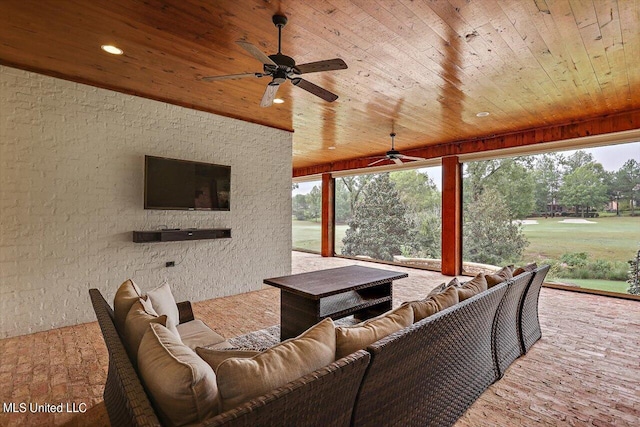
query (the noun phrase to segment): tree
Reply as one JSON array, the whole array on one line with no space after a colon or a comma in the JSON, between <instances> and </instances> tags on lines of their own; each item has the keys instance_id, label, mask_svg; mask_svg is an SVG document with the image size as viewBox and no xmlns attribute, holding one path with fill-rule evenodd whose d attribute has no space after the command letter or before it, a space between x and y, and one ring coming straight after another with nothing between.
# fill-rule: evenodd
<instances>
[{"instance_id":1,"label":"tree","mask_svg":"<svg viewBox=\"0 0 640 427\"><path fill-rule=\"evenodd\" d=\"M629 265L629 268L627 284L629 284L628 293L635 295L640 295L640 251L638 251L636 255L635 259L628 261Z\"/></svg>"},{"instance_id":2,"label":"tree","mask_svg":"<svg viewBox=\"0 0 640 427\"><path fill-rule=\"evenodd\" d=\"M303 220L307 219L308 205L306 195L302 194L296 194L292 200L292 212L294 217L298 220Z\"/></svg>"},{"instance_id":3,"label":"tree","mask_svg":"<svg viewBox=\"0 0 640 427\"><path fill-rule=\"evenodd\" d=\"M415 236L416 250L415 256L434 258L439 258L441 253L441 194L434 182L428 175L417 170L406 170L390 173L390 179L394 183L402 201L407 205L408 213L413 223L417 225L417 232Z\"/></svg>"},{"instance_id":4,"label":"tree","mask_svg":"<svg viewBox=\"0 0 640 427\"><path fill-rule=\"evenodd\" d=\"M561 165L563 164L564 158L561 154L553 153L536 156L534 172L536 210L539 212L547 212L551 206L551 214L555 213L558 202L558 194L562 181L563 173Z\"/></svg>"},{"instance_id":5,"label":"tree","mask_svg":"<svg viewBox=\"0 0 640 427\"><path fill-rule=\"evenodd\" d=\"M401 200L397 190L391 181L387 172L377 175L365 186L359 199L355 205L352 217L343 240L344 246L342 250L342 254L354 256L361 255L383 260L392 261L394 255L400 255L405 246L414 246L413 239L414 225L407 216L407 207Z\"/></svg>"},{"instance_id":6,"label":"tree","mask_svg":"<svg viewBox=\"0 0 640 427\"><path fill-rule=\"evenodd\" d=\"M519 224L511 221L510 214L504 207L506 203L503 196L495 189L486 189L476 200L465 207L463 234L464 243L463 248L463 260L498 265L520 261L524 250L528 243Z\"/></svg>"},{"instance_id":7,"label":"tree","mask_svg":"<svg viewBox=\"0 0 640 427\"><path fill-rule=\"evenodd\" d=\"M321 216L322 196L321 190L315 184L314 186L307 196L308 210L307 219L315 221L319 221Z\"/></svg>"},{"instance_id":8,"label":"tree","mask_svg":"<svg viewBox=\"0 0 640 427\"><path fill-rule=\"evenodd\" d=\"M511 158L472 162L468 163L464 183L466 204L477 199L488 189L494 189L502 195L505 202L503 207L507 209L511 219L524 218L532 213L535 207L535 199L534 195L535 181L531 169L532 159L528 157Z\"/></svg>"},{"instance_id":9,"label":"tree","mask_svg":"<svg viewBox=\"0 0 640 427\"><path fill-rule=\"evenodd\" d=\"M335 208L336 212L336 222L340 223L344 223L349 221L355 208L355 206L366 185L373 179L374 175L369 174L367 175L363 175L344 177L339 178L336 182L336 204Z\"/></svg>"},{"instance_id":10,"label":"tree","mask_svg":"<svg viewBox=\"0 0 640 427\"><path fill-rule=\"evenodd\" d=\"M592 154L581 150L579 150L571 155L563 159L563 165L565 168L565 174L570 174L580 167L591 163L595 163L595 160Z\"/></svg>"},{"instance_id":11,"label":"tree","mask_svg":"<svg viewBox=\"0 0 640 427\"><path fill-rule=\"evenodd\" d=\"M607 193L607 188L603 181L604 171L602 165L598 163L588 163L577 168L572 172L565 176L564 181L559 191L561 203L568 206L583 207L588 211L590 207L600 207L607 202L608 198ZM584 216L584 208L581 215Z\"/></svg>"},{"instance_id":12,"label":"tree","mask_svg":"<svg viewBox=\"0 0 640 427\"><path fill-rule=\"evenodd\" d=\"M632 216L635 215L635 203L640 193L640 163L633 159L629 159L624 164L615 174L613 181L616 189L623 197L629 200L632 213Z\"/></svg>"}]
</instances>

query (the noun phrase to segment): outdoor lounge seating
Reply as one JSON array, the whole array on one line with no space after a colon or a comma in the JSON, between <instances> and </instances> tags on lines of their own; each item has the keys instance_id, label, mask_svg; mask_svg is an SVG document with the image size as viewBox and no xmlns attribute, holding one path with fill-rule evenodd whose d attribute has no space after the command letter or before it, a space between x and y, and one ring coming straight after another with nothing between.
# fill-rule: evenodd
<instances>
[{"instance_id":1,"label":"outdoor lounge seating","mask_svg":"<svg viewBox=\"0 0 640 427\"><path fill-rule=\"evenodd\" d=\"M531 286L536 276L541 283L549 267L542 267L533 272L526 272L375 342L367 347L263 395L204 421L202 426L269 425L323 426L424 425L450 426L456 421L487 387L497 380L512 361L525 351L521 333L535 341L535 327L529 323L537 320L538 286ZM90 289L90 295L109 353L109 370L104 396L111 424L121 426L162 425L157 411L130 360L114 324L113 311L98 289ZM180 323L193 321L189 303L178 303L182 307ZM523 318L520 309L525 306L533 311L525 316L527 326L518 325ZM513 350L514 335L517 352Z\"/></svg>"}]
</instances>

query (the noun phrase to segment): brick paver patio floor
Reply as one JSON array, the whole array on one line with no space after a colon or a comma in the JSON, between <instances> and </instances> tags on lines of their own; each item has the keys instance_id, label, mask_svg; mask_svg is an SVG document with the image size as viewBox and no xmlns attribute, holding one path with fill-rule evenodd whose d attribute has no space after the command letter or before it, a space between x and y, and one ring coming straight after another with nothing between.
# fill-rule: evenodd
<instances>
[{"instance_id":1,"label":"brick paver patio floor","mask_svg":"<svg viewBox=\"0 0 640 427\"><path fill-rule=\"evenodd\" d=\"M502 379L488 389L457 423L456 427L507 426L640 426L640 302L542 288L540 300L540 313L543 337L527 354L514 362ZM97 322L85 324L0 340L0 402L68 403L86 403L86 413L41 414L0 413L0 426L28 425L33 426L97 426L109 424L102 398L102 393L107 371L108 357ZM264 290L194 303L195 315L225 337L232 337L279 323L279 291L266 286ZM372 267L407 271L410 277L394 282L394 307L405 301L425 296L433 287L451 278L432 272L376 264ZM354 264L362 262L293 252L292 269L294 273Z\"/></svg>"}]
</instances>

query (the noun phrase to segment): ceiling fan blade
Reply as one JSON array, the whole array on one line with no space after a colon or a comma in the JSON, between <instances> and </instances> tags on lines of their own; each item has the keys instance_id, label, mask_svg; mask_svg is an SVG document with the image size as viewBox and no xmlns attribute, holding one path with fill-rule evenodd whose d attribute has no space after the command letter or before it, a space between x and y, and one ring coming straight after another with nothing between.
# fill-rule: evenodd
<instances>
[{"instance_id":1,"label":"ceiling fan blade","mask_svg":"<svg viewBox=\"0 0 640 427\"><path fill-rule=\"evenodd\" d=\"M255 46L252 44L242 40L239 40L235 42L243 48L255 58L260 61L264 64L268 64L272 65L277 66L277 64Z\"/></svg>"},{"instance_id":2,"label":"ceiling fan blade","mask_svg":"<svg viewBox=\"0 0 640 427\"><path fill-rule=\"evenodd\" d=\"M291 80L295 86L299 87L329 102L332 102L339 98L338 96L306 80L299 78L295 78Z\"/></svg>"},{"instance_id":3,"label":"ceiling fan blade","mask_svg":"<svg viewBox=\"0 0 640 427\"><path fill-rule=\"evenodd\" d=\"M260 104L261 107L268 107L272 105L276 94L279 87L279 84L271 84L267 85L267 86Z\"/></svg>"},{"instance_id":4,"label":"ceiling fan blade","mask_svg":"<svg viewBox=\"0 0 640 427\"><path fill-rule=\"evenodd\" d=\"M392 158L393 162L397 165L401 165L404 163L398 158Z\"/></svg>"},{"instance_id":5,"label":"ceiling fan blade","mask_svg":"<svg viewBox=\"0 0 640 427\"><path fill-rule=\"evenodd\" d=\"M347 65L343 60L339 58L334 59L326 60L309 63L298 65L296 65L297 71L299 71L299 74L303 74L316 72L346 69L349 67Z\"/></svg>"},{"instance_id":6,"label":"ceiling fan blade","mask_svg":"<svg viewBox=\"0 0 640 427\"><path fill-rule=\"evenodd\" d=\"M211 81L230 80L240 79L250 77L260 77L264 76L260 73L244 73L242 74L238 74L218 76L210 76L202 77L202 79L200 80L211 82Z\"/></svg>"},{"instance_id":7,"label":"ceiling fan blade","mask_svg":"<svg viewBox=\"0 0 640 427\"><path fill-rule=\"evenodd\" d=\"M372 166L382 162L388 159L385 157L381 159L373 162L367 165L368 166Z\"/></svg>"},{"instance_id":8,"label":"ceiling fan blade","mask_svg":"<svg viewBox=\"0 0 640 427\"><path fill-rule=\"evenodd\" d=\"M400 158L402 159L418 161L422 161L426 160L426 159L418 157L415 157L403 155L399 155Z\"/></svg>"}]
</instances>

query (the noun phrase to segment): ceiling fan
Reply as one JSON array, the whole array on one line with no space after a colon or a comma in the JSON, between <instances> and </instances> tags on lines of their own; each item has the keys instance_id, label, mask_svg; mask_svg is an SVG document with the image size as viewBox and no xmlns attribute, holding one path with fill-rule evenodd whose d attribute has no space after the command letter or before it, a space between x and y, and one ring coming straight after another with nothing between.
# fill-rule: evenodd
<instances>
[{"instance_id":1,"label":"ceiling fan","mask_svg":"<svg viewBox=\"0 0 640 427\"><path fill-rule=\"evenodd\" d=\"M368 166L372 166L387 160L393 161L396 165L403 165L403 160L416 161L421 161L426 159L418 157L407 156L400 153L399 151L395 150L394 143L394 139L396 135L393 131L390 135L391 139L391 150L387 152L384 157L367 165Z\"/></svg>"},{"instance_id":2,"label":"ceiling fan","mask_svg":"<svg viewBox=\"0 0 640 427\"><path fill-rule=\"evenodd\" d=\"M255 58L263 63L263 72L204 77L203 81L213 81L239 79L250 77L261 77L268 76L273 78L267 86L260 104L261 107L268 107L272 105L279 85L291 79L292 84L305 90L329 102L335 101L339 96L298 76L309 73L344 69L349 68L343 60L338 58L297 65L294 59L281 53L281 35L282 29L287 23L287 17L280 15L274 15L271 20L278 29L278 53L267 56L251 43L241 40L235 42Z\"/></svg>"}]
</instances>

